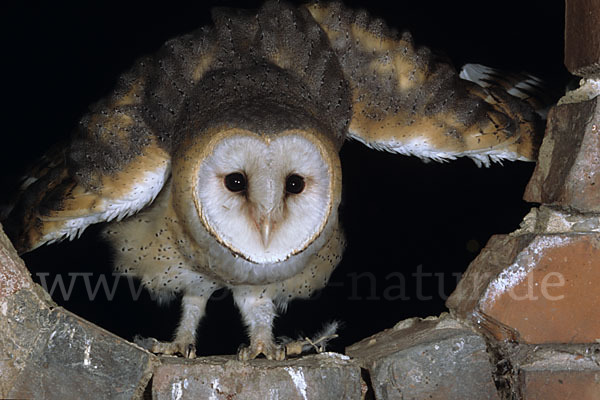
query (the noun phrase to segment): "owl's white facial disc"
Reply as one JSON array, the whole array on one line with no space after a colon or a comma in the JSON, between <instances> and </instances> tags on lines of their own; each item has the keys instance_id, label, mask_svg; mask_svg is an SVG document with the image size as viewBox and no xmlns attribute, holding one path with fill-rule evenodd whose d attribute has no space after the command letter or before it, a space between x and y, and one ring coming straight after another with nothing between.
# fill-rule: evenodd
<instances>
[{"instance_id":1,"label":"owl's white facial disc","mask_svg":"<svg viewBox=\"0 0 600 400\"><path fill-rule=\"evenodd\" d=\"M299 133L291 133L270 138L242 134L226 137L216 144L212 153L200 164L195 194L202 222L218 241L229 250L251 262L260 263L272 263L282 261L306 249L318 236L323 229L332 210L332 171L320 149L310 140Z\"/></svg>"}]
</instances>

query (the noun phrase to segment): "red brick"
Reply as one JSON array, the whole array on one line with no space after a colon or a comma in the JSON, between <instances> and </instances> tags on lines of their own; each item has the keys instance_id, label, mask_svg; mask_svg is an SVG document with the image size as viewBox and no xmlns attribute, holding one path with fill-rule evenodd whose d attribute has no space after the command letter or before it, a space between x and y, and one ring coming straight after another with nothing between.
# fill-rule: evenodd
<instances>
[{"instance_id":1,"label":"red brick","mask_svg":"<svg viewBox=\"0 0 600 400\"><path fill-rule=\"evenodd\" d=\"M522 398L526 400L535 400L539 399L550 400L563 400L567 399L586 400L600 400L600 349L597 345L586 348L576 348L566 349L555 346L529 353L528 360L519 366L519 372L517 381Z\"/></svg>"},{"instance_id":2,"label":"red brick","mask_svg":"<svg viewBox=\"0 0 600 400\"><path fill-rule=\"evenodd\" d=\"M496 235L492 236L486 245L475 259L469 266L452 295L447 299L446 306L456 315L462 319L467 320L474 320L477 314L479 303L491 284L496 280L503 270L512 264L519 254L530 243L534 236L533 234L513 237L506 235Z\"/></svg>"},{"instance_id":3,"label":"red brick","mask_svg":"<svg viewBox=\"0 0 600 400\"><path fill-rule=\"evenodd\" d=\"M578 210L582 212L600 212L600 98L576 103L557 106L550 111L545 136L539 154L535 171L526 189L524 197L527 201L561 206Z\"/></svg>"},{"instance_id":4,"label":"red brick","mask_svg":"<svg viewBox=\"0 0 600 400\"><path fill-rule=\"evenodd\" d=\"M523 377L524 381L521 389L524 400L530 399L559 400L571 399L584 400L600 400L600 371L587 370L583 371L527 371L523 373Z\"/></svg>"},{"instance_id":5,"label":"red brick","mask_svg":"<svg viewBox=\"0 0 600 400\"><path fill-rule=\"evenodd\" d=\"M498 339L510 339L525 343L595 343L600 337L600 320L598 312L600 308L600 293L597 289L600 284L600 233L581 234L523 235L514 237L504 236L495 237L474 261L446 305L462 318L468 319Z\"/></svg>"},{"instance_id":6,"label":"red brick","mask_svg":"<svg viewBox=\"0 0 600 400\"><path fill-rule=\"evenodd\" d=\"M600 3L596 0L566 0L565 25L565 64L571 73L575 75L587 77L600 77Z\"/></svg>"}]
</instances>

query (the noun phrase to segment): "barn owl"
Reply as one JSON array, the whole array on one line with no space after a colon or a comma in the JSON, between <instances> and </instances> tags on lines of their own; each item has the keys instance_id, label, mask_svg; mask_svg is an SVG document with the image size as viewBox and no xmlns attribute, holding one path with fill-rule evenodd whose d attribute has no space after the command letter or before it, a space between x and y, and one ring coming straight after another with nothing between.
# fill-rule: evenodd
<instances>
[{"instance_id":1,"label":"barn owl","mask_svg":"<svg viewBox=\"0 0 600 400\"><path fill-rule=\"evenodd\" d=\"M78 237L90 224L105 223L104 236L114 247L116 271L137 278L163 302L182 293L182 316L172 341L163 342L150 338L141 342L152 352L195 357L196 329L205 313L207 300L216 289L229 288L248 330L250 344L241 348L237 357L245 361L263 355L269 359L285 359L285 348L275 341L272 331L273 319L293 298L305 298L324 287L341 258L345 244L337 213L342 191L339 150L346 139L356 140L371 148L440 162L465 155L481 165L503 160L534 160L539 140L539 121L530 106L485 80L486 70L476 70L472 82L460 78L454 69L424 48L415 48L409 35L393 32L382 21L335 3L296 6L270 0L257 10L214 9L211 25L168 41L157 54L140 59L120 79L114 91L89 109L69 144L57 146L32 170L5 225L19 253L30 251L44 244Z\"/></svg>"}]
</instances>

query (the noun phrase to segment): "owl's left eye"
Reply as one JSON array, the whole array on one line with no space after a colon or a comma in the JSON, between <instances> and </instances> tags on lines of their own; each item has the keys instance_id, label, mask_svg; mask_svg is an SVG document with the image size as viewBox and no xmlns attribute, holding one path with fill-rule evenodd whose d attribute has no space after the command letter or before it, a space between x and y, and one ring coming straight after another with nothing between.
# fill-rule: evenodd
<instances>
[{"instance_id":1,"label":"owl's left eye","mask_svg":"<svg viewBox=\"0 0 600 400\"><path fill-rule=\"evenodd\" d=\"M292 194L297 194L301 193L304 189L305 185L304 178L298 175L294 174L290 175L286 178L286 192Z\"/></svg>"},{"instance_id":2,"label":"owl's left eye","mask_svg":"<svg viewBox=\"0 0 600 400\"><path fill-rule=\"evenodd\" d=\"M232 192L239 192L247 189L247 183L246 178L243 174L239 172L235 172L227 175L224 179L224 182L227 189Z\"/></svg>"}]
</instances>

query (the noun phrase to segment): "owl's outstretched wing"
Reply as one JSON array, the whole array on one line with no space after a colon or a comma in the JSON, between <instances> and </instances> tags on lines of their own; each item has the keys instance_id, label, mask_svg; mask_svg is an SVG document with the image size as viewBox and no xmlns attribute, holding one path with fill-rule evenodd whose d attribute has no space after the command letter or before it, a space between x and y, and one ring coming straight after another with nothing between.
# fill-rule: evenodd
<instances>
[{"instance_id":1,"label":"owl's outstretched wing","mask_svg":"<svg viewBox=\"0 0 600 400\"><path fill-rule=\"evenodd\" d=\"M138 92L142 84L139 79L125 77L111 97L95 106L90 114L83 119L73 142L60 144L48 151L36 165L32 166L23 179L21 187L8 216L3 223L17 250L22 253L32 250L44 244L78 237L90 224L124 218L135 213L154 200L168 178L170 171L170 157L167 151L158 145L157 141L137 115L141 97Z\"/></svg>"},{"instance_id":2,"label":"owl's outstretched wing","mask_svg":"<svg viewBox=\"0 0 600 400\"><path fill-rule=\"evenodd\" d=\"M82 118L70 141L49 154L25 179L19 196L9 215L2 223L20 254L30 251L44 244L77 237L89 225L101 222L121 219L136 213L152 202L159 193L171 175L171 157L175 139L173 127L189 94L215 61L214 29L204 28L168 41L155 55L137 60L129 71L119 77L117 85L109 95L90 107L89 113Z\"/></svg>"},{"instance_id":3,"label":"owl's outstretched wing","mask_svg":"<svg viewBox=\"0 0 600 400\"><path fill-rule=\"evenodd\" d=\"M169 158L163 150L155 146L148 146L143 153L134 159L121 171L99 175L100 186L91 188L79 183L69 172L65 159L51 158L46 157L49 166L43 170L33 170L34 173L43 172L36 176L30 175L25 179L16 202L7 218L3 223L19 254L30 251L44 244L78 237L89 225L104 221L119 220L135 213L154 200L162 188L169 175ZM56 153L51 156L56 156L61 153Z\"/></svg>"},{"instance_id":4,"label":"owl's outstretched wing","mask_svg":"<svg viewBox=\"0 0 600 400\"><path fill-rule=\"evenodd\" d=\"M442 161L462 156L470 157L479 165L489 165L490 161L513 160L534 160L540 140L540 120L530 106L498 87L491 85L484 87L460 78L452 66L438 59L426 48L416 49L409 34L399 36L386 27L383 21L370 18L365 12L356 12L346 9L339 3L317 4L307 6L308 10L326 34L339 58L343 71L351 86L353 99L353 113L349 127L349 136L375 149L416 156L426 160Z\"/></svg>"}]
</instances>

